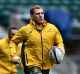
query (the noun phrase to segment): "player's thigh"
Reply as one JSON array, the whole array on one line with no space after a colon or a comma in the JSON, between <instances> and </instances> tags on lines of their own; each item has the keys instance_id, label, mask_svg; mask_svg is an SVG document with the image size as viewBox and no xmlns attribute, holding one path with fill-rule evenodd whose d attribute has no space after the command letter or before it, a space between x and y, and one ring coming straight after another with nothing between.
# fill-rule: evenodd
<instances>
[{"instance_id":1,"label":"player's thigh","mask_svg":"<svg viewBox=\"0 0 80 74\"><path fill-rule=\"evenodd\" d=\"M42 74L49 74L49 69L45 70L42 70Z\"/></svg>"},{"instance_id":2,"label":"player's thigh","mask_svg":"<svg viewBox=\"0 0 80 74\"><path fill-rule=\"evenodd\" d=\"M18 72L13 72L10 74L18 74Z\"/></svg>"}]
</instances>

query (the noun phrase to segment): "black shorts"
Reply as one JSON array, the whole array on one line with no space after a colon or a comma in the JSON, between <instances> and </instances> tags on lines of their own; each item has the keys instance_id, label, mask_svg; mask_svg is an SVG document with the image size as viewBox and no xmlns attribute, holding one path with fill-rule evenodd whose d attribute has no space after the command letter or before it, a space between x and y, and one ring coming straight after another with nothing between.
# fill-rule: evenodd
<instances>
[{"instance_id":1,"label":"black shorts","mask_svg":"<svg viewBox=\"0 0 80 74\"><path fill-rule=\"evenodd\" d=\"M25 74L49 74L49 69L45 70L42 70L38 67L34 66L30 68L29 67L28 71L25 72Z\"/></svg>"}]
</instances>

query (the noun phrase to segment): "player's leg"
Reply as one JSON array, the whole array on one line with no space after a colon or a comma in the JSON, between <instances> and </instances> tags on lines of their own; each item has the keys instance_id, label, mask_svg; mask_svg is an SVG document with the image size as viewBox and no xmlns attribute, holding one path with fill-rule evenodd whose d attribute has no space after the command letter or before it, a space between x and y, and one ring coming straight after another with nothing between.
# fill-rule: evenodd
<instances>
[{"instance_id":1,"label":"player's leg","mask_svg":"<svg viewBox=\"0 0 80 74\"><path fill-rule=\"evenodd\" d=\"M29 69L29 74L42 74L41 69L38 67L34 66L30 68Z\"/></svg>"},{"instance_id":2,"label":"player's leg","mask_svg":"<svg viewBox=\"0 0 80 74\"><path fill-rule=\"evenodd\" d=\"M49 74L49 69L45 70L42 70L42 74Z\"/></svg>"}]
</instances>

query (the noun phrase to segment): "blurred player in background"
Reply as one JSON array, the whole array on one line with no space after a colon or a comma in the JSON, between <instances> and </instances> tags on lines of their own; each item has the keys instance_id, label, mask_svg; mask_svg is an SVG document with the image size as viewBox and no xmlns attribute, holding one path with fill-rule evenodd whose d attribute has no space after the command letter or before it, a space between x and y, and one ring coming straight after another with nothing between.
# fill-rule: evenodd
<instances>
[{"instance_id":1,"label":"blurred player in background","mask_svg":"<svg viewBox=\"0 0 80 74\"><path fill-rule=\"evenodd\" d=\"M12 60L10 46L9 48L10 41L15 34L18 30L16 27L11 27L8 31L8 36L7 36L0 40L0 74L18 74L18 69L17 71L16 65ZM19 49L20 49L20 47L18 47ZM20 54L20 53L17 54L19 54L18 57ZM19 52L20 50L17 51Z\"/></svg>"}]
</instances>

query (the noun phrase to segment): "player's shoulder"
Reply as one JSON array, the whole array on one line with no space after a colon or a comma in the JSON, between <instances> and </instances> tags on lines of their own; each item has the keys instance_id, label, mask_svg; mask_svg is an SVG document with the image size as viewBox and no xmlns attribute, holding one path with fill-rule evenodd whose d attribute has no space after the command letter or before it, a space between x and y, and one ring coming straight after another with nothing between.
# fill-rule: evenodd
<instances>
[{"instance_id":1,"label":"player's shoulder","mask_svg":"<svg viewBox=\"0 0 80 74\"><path fill-rule=\"evenodd\" d=\"M30 27L30 24L27 24L23 26L19 29L26 29Z\"/></svg>"},{"instance_id":2,"label":"player's shoulder","mask_svg":"<svg viewBox=\"0 0 80 74\"><path fill-rule=\"evenodd\" d=\"M0 44L4 44L8 39L9 38L5 37L1 39L0 40Z\"/></svg>"},{"instance_id":3,"label":"player's shoulder","mask_svg":"<svg viewBox=\"0 0 80 74\"><path fill-rule=\"evenodd\" d=\"M25 25L20 28L19 27L19 31L22 31L26 29L28 25Z\"/></svg>"},{"instance_id":4,"label":"player's shoulder","mask_svg":"<svg viewBox=\"0 0 80 74\"><path fill-rule=\"evenodd\" d=\"M48 23L47 22L48 26L49 27L53 29L58 30L58 28L54 25L56 24Z\"/></svg>"},{"instance_id":5,"label":"player's shoulder","mask_svg":"<svg viewBox=\"0 0 80 74\"><path fill-rule=\"evenodd\" d=\"M19 32L24 33L28 33L26 32L32 31L32 28L30 24L28 24L24 26L19 29Z\"/></svg>"}]
</instances>

